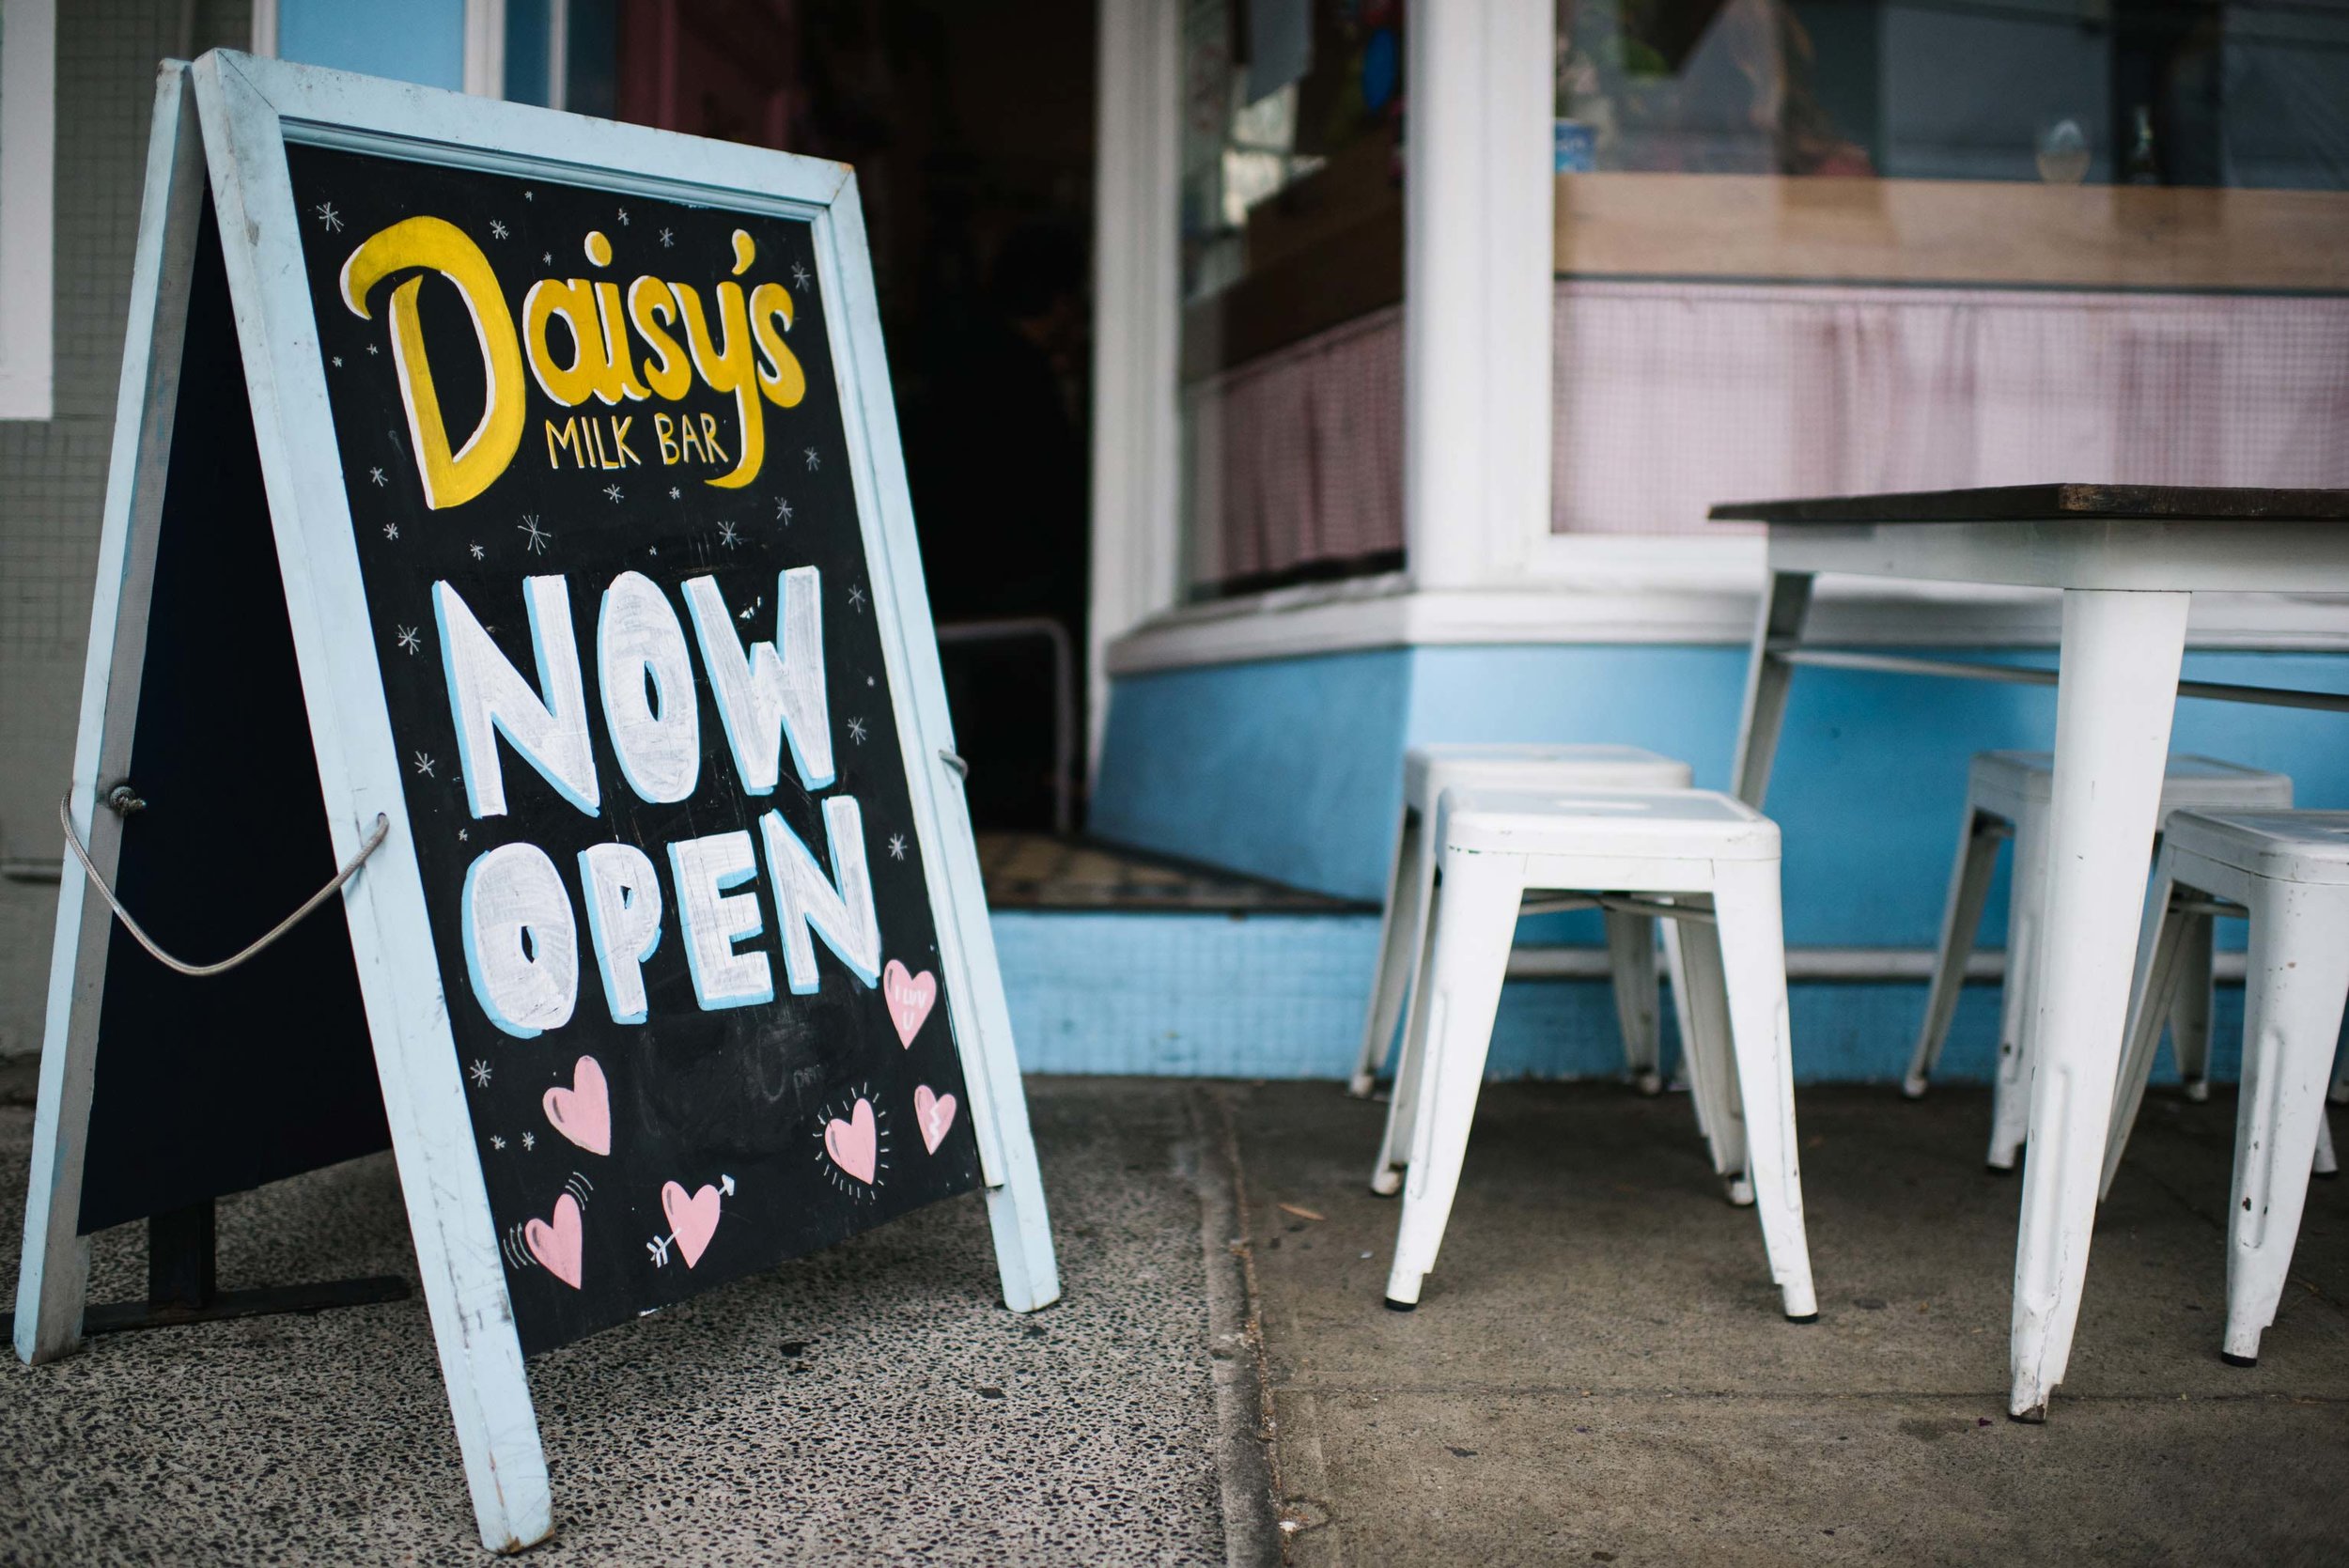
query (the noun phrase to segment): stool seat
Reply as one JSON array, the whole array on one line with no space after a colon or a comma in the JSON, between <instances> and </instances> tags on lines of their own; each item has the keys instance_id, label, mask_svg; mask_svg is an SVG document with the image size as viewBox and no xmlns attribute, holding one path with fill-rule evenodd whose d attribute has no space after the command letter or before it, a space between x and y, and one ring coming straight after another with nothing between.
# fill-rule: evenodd
<instances>
[{"instance_id":1,"label":"stool seat","mask_svg":"<svg viewBox=\"0 0 2349 1568\"><path fill-rule=\"evenodd\" d=\"M1685 1041L1692 1095L1719 1175L1754 1205L1785 1316L1813 1321L1817 1309L1807 1248L1797 1149L1776 824L1733 798L1709 791L1583 789L1446 789L1439 799L1431 840L1441 846L1424 919L1428 929L1404 1029L1404 1049L1372 1190L1405 1199L1385 1297L1393 1310L1414 1310L1438 1256L1457 1190L1517 922L1529 891L1587 895L1613 915L1671 922L1677 930L1690 1027Z\"/></svg>"},{"instance_id":2,"label":"stool seat","mask_svg":"<svg viewBox=\"0 0 2349 1568\"><path fill-rule=\"evenodd\" d=\"M2177 810L2214 806L2231 808L2256 802L2289 807L2294 795L2290 776L2198 754L2179 753L2168 759L2159 808L2162 816ZM2046 752L2006 750L1977 753L1970 764L1970 776L1977 789L1993 789L2015 800L2044 804L2052 800L2053 753Z\"/></svg>"},{"instance_id":3,"label":"stool seat","mask_svg":"<svg viewBox=\"0 0 2349 1568\"><path fill-rule=\"evenodd\" d=\"M2001 1173L2015 1170L2028 1127L2042 954L2054 765L2049 752L1994 751L1976 753L1969 761L1968 795L1926 1009L1903 1089L1910 1098L1924 1095L1949 1030L2002 841L2013 838L2014 849L1999 1040L1987 1167ZM2294 799L2290 776L2194 753L2168 757L2156 819L2165 826L2185 812L2258 812L2289 808ZM2210 937L2208 917L2200 917L2186 952L2189 972L2176 988L2175 1009L2169 1020L2173 1050L2192 1098L2206 1098L2212 1007Z\"/></svg>"},{"instance_id":4,"label":"stool seat","mask_svg":"<svg viewBox=\"0 0 2349 1568\"><path fill-rule=\"evenodd\" d=\"M1406 809L1429 814L1438 796L1446 788L1546 788L1561 783L1591 788L1681 788L1690 784L1688 764L1633 746L1604 744L1526 744L1436 743L1408 748L1405 757L1404 788Z\"/></svg>"},{"instance_id":5,"label":"stool seat","mask_svg":"<svg viewBox=\"0 0 2349 1568\"><path fill-rule=\"evenodd\" d=\"M1444 848L1473 852L1591 855L1654 855L1675 859L1700 857L1775 861L1781 853L1778 825L1750 807L1724 794L1688 789L1662 791L1587 788L1542 791L1455 788L1448 791L1439 814L1438 838Z\"/></svg>"},{"instance_id":6,"label":"stool seat","mask_svg":"<svg viewBox=\"0 0 2349 1568\"><path fill-rule=\"evenodd\" d=\"M2172 817L2167 827L2168 843L2182 854L2187 853L2268 879L2330 885L2349 885L2349 810L2263 813L2189 814Z\"/></svg>"},{"instance_id":7,"label":"stool seat","mask_svg":"<svg viewBox=\"0 0 2349 1568\"><path fill-rule=\"evenodd\" d=\"M1472 789L1573 791L1588 789L1677 790L1689 785L1688 764L1629 745L1440 743L1411 747L1405 755L1403 809L1398 823L1362 1043L1349 1088L1358 1098L1371 1095L1392 1042L1427 937L1424 914L1439 852L1433 827L1441 801L1449 792ZM1643 1093L1660 1093L1660 1039L1655 922L1646 916L1610 912L1606 919L1610 961L1629 1075ZM1667 942L1666 962L1672 967L1674 1006L1682 1006L1677 945ZM1396 1081L1408 1094L1408 1063L1398 1063Z\"/></svg>"}]
</instances>

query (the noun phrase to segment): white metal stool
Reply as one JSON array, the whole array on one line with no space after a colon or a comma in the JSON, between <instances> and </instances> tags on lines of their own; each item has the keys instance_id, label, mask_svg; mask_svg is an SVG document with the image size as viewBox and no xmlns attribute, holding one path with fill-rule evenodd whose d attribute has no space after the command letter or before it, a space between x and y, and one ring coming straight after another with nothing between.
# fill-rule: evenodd
<instances>
[{"instance_id":1,"label":"white metal stool","mask_svg":"<svg viewBox=\"0 0 2349 1568\"><path fill-rule=\"evenodd\" d=\"M2324 1106L2349 986L2349 811L2180 814L2170 818L2155 875L2158 920L2147 923L2106 1151L2102 1190L2108 1191L2143 1095L2163 1014L2179 986L2191 983L2189 948L2199 939L2198 924L2217 916L2248 916L2249 925L2243 1061L2229 1223L2228 1305L2222 1356L2235 1365L2255 1363L2262 1331L2274 1321L2301 1219L2311 1168L2329 1142Z\"/></svg>"},{"instance_id":2,"label":"white metal stool","mask_svg":"<svg viewBox=\"0 0 2349 1568\"><path fill-rule=\"evenodd\" d=\"M1359 1098L1369 1095L1385 1061L1426 939L1426 906L1438 862L1432 825L1437 802L1447 789L1679 789L1690 784L1689 765L1636 747L1590 744L1461 744L1412 746L1405 754L1403 812L1396 834L1365 1032L1350 1092ZM1643 1094L1660 1091L1655 922L1650 916L1610 911L1606 916L1607 941L1628 1070ZM1409 1063L1397 1063L1397 1082L1408 1078Z\"/></svg>"},{"instance_id":3,"label":"white metal stool","mask_svg":"<svg viewBox=\"0 0 2349 1568\"><path fill-rule=\"evenodd\" d=\"M1640 916L1689 922L1682 942L1693 1005L1719 1017L1694 1030L1688 1052L1693 1092L1711 1108L1704 1121L1719 1170L1726 1157L1750 1175L1769 1264L1787 1317L1807 1322L1817 1315L1802 1212L1795 1127L1780 888L1780 834L1776 824L1726 795L1696 790L1541 792L1449 790L1440 797L1434 831L1439 861L1427 917L1433 933L1410 998L1406 1044L1416 1038L1417 1094L1394 1095L1390 1117L1411 1105L1408 1172L1386 1300L1398 1311L1417 1305L1425 1274L1434 1266L1457 1188L1517 920L1531 890L1579 894L1580 902Z\"/></svg>"},{"instance_id":4,"label":"white metal stool","mask_svg":"<svg viewBox=\"0 0 2349 1568\"><path fill-rule=\"evenodd\" d=\"M2027 1133L2042 924L2053 769L2050 753L2002 751L1977 753L1970 762L1968 796L1923 1024L1903 1090L1912 1099L1925 1093L1953 1017L2001 839L2015 839L1998 1068L1994 1082L1993 1125L1986 1162L1995 1172L2013 1170ZM2232 811L2290 808L2293 785L2290 777L2191 754L2170 758L2158 810L2162 820L2178 810ZM2180 1069L2196 1099L2206 1096L2211 1009L2211 927L2203 917L2186 951L2189 970L2169 1018Z\"/></svg>"}]
</instances>

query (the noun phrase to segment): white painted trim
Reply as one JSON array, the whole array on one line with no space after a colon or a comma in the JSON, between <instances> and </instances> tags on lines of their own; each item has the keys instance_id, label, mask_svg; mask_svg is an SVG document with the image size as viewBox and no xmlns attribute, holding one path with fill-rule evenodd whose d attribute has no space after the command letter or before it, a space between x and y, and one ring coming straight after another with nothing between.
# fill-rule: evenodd
<instances>
[{"instance_id":1,"label":"white painted trim","mask_svg":"<svg viewBox=\"0 0 2349 1568\"><path fill-rule=\"evenodd\" d=\"M1406 27L1410 117L1405 150L1403 496L1407 566L1416 582L1429 588L1457 588L1510 576L1527 541L1546 530L1550 513L1552 406L1554 0L1410 0Z\"/></svg>"},{"instance_id":2,"label":"white painted trim","mask_svg":"<svg viewBox=\"0 0 2349 1568\"><path fill-rule=\"evenodd\" d=\"M53 320L54 317L55 85L55 0L5 0L0 5L0 419L48 420L54 412Z\"/></svg>"},{"instance_id":3,"label":"white painted trim","mask_svg":"<svg viewBox=\"0 0 2349 1568\"><path fill-rule=\"evenodd\" d=\"M1089 629L1088 756L1097 768L1106 710L1109 644L1176 598L1179 551L1177 401L1180 288L1178 208L1181 7L1162 0L1099 0L1097 154Z\"/></svg>"},{"instance_id":4,"label":"white painted trim","mask_svg":"<svg viewBox=\"0 0 2349 1568\"><path fill-rule=\"evenodd\" d=\"M1404 573L1283 590L1164 612L1108 645L1106 674L1117 677L1181 668L1398 647L1548 644L1743 645L1750 640L1761 582L1760 567L1740 567L1732 557L1727 569L1639 576L1597 571L1575 586L1435 590L1414 588ZM1809 636L1820 644L1952 647L2053 647L2058 640L2061 606L2051 590L1827 578L1819 583ZM2203 649L2349 651L2349 598L2208 592L2196 595L2188 642Z\"/></svg>"},{"instance_id":5,"label":"white painted trim","mask_svg":"<svg viewBox=\"0 0 2349 1568\"><path fill-rule=\"evenodd\" d=\"M278 54L279 16L279 0L252 0L251 53L258 58L274 59Z\"/></svg>"},{"instance_id":6,"label":"white painted trim","mask_svg":"<svg viewBox=\"0 0 2349 1568\"><path fill-rule=\"evenodd\" d=\"M503 100L506 96L505 80L506 0L464 0L464 32L463 91L471 95Z\"/></svg>"}]
</instances>

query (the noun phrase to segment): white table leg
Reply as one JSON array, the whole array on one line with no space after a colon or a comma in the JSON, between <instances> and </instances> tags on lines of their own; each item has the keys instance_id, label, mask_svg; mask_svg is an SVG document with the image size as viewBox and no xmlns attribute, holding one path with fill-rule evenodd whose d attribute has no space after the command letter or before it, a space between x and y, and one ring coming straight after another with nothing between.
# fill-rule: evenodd
<instances>
[{"instance_id":1,"label":"white table leg","mask_svg":"<svg viewBox=\"0 0 2349 1568\"><path fill-rule=\"evenodd\" d=\"M1773 645L1799 640L1810 608L1813 579L1809 573L1773 572L1760 606L1752 644L1735 758L1732 773L1732 793L1759 809L1766 795L1785 710L1787 691L1794 666L1773 652Z\"/></svg>"},{"instance_id":2,"label":"white table leg","mask_svg":"<svg viewBox=\"0 0 2349 1568\"><path fill-rule=\"evenodd\" d=\"M2078 1310L2130 988L2147 862L2152 851L2183 654L2189 593L2068 589L2064 594L2048 875L2030 1105L2030 1157L2026 1162L2012 1320L2010 1415L2043 1421L2050 1394L2064 1375Z\"/></svg>"}]
</instances>

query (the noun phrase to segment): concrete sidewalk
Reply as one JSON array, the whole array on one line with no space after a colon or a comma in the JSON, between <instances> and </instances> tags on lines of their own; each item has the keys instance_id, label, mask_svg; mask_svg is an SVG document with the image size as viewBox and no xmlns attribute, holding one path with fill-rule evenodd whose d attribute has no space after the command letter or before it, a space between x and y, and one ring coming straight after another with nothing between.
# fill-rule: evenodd
<instances>
[{"instance_id":1,"label":"concrete sidewalk","mask_svg":"<svg viewBox=\"0 0 2349 1568\"><path fill-rule=\"evenodd\" d=\"M1379 1299L1398 1210L1363 1184L1382 1111L1329 1084L1038 1079L1030 1089L1068 1296L1027 1320L999 1308L981 1207L960 1201L531 1363L561 1528L530 1560L552 1563L1267 1563L1766 1562L2057 1560L2323 1562L2349 1553L2349 1188L2317 1185L2285 1306L2251 1371L2217 1361L2232 1106L2156 1095L2099 1230L2072 1374L2044 1428L2004 1421L2005 1338L2017 1185L1981 1173L1987 1098L1956 1091L1910 1106L1890 1090L1805 1091L1798 1105L1821 1323L1798 1328L1779 1316L1751 1214L1722 1203L1679 1096L1648 1102L1610 1085L1488 1088L1444 1255L1417 1313L1389 1313ZM104 1338L55 1367L0 1371L0 1562L343 1563L479 1561L425 1314L417 1302ZM413 1270L390 1162L376 1157L223 1203L224 1285ZM0 1108L0 1171L11 1271L31 1113ZM95 1237L97 1300L141 1290L140 1231Z\"/></svg>"},{"instance_id":2,"label":"concrete sidewalk","mask_svg":"<svg viewBox=\"0 0 2349 1568\"><path fill-rule=\"evenodd\" d=\"M1888 1089L1805 1090L1797 1103L1811 1241L1823 1313L1814 1327L1781 1318L1752 1214L1726 1207L1703 1160L1685 1095L1647 1101L1609 1086L1488 1087L1441 1259L1414 1314L1380 1307L1398 1208L1365 1189L1382 1107L1349 1101L1332 1085L1271 1085L1221 1091L1242 1174L1292 1561L1303 1563L1992 1561L2341 1562L2349 1555L2349 1192L2341 1182L2315 1183L2286 1301L2250 1371L2218 1361L2233 1104L2155 1094L2099 1227L2071 1373L2045 1427L2004 1419L2007 1327L2018 1183L1983 1173L1987 1094L1943 1091L1911 1105Z\"/></svg>"}]
</instances>

